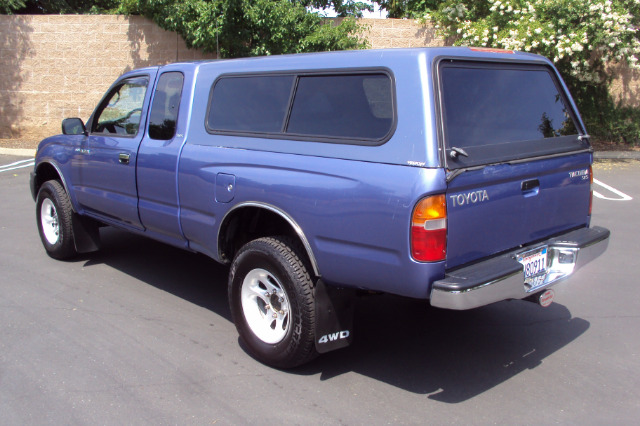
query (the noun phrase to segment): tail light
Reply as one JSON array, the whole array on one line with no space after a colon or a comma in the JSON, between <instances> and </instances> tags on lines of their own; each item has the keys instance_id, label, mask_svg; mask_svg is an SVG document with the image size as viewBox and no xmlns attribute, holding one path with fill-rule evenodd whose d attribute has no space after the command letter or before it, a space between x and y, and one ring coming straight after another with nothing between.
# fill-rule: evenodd
<instances>
[{"instance_id":1,"label":"tail light","mask_svg":"<svg viewBox=\"0 0 640 426\"><path fill-rule=\"evenodd\" d=\"M428 262L441 261L446 258L447 238L447 223L446 200L445 195L441 194L424 198L418 202L413 212L411 226L411 250L412 256L415 260Z\"/></svg>"},{"instance_id":2,"label":"tail light","mask_svg":"<svg viewBox=\"0 0 640 426\"><path fill-rule=\"evenodd\" d=\"M589 168L590 184L590 192L589 205L589 209L588 213L590 217L592 213L593 195L593 182L594 180L592 167L590 164Z\"/></svg>"}]
</instances>

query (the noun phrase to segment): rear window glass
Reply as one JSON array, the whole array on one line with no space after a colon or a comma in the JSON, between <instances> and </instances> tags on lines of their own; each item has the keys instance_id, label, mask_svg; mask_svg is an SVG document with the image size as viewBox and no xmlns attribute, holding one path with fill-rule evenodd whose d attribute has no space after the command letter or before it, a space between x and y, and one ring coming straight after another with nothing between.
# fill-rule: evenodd
<instances>
[{"instance_id":1,"label":"rear window glass","mask_svg":"<svg viewBox=\"0 0 640 426\"><path fill-rule=\"evenodd\" d=\"M582 147L584 142L579 141L577 128L567 101L559 89L550 71L545 66L479 65L453 62L441 66L441 92L446 148L460 148L469 153L468 157L458 156L455 163L467 165L521 158L566 151Z\"/></svg>"},{"instance_id":2,"label":"rear window glass","mask_svg":"<svg viewBox=\"0 0 640 426\"><path fill-rule=\"evenodd\" d=\"M394 119L393 93L391 78L386 73L368 73L358 74L322 75L233 76L220 78L213 88L206 127L215 132L252 133L270 134L292 139L333 140L348 143L379 141L390 133Z\"/></svg>"}]
</instances>

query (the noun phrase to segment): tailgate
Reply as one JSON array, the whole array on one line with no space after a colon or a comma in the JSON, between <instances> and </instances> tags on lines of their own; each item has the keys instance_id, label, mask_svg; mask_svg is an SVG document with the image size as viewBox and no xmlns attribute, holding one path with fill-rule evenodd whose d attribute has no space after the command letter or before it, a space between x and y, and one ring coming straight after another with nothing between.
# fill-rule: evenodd
<instances>
[{"instance_id":1,"label":"tailgate","mask_svg":"<svg viewBox=\"0 0 640 426\"><path fill-rule=\"evenodd\" d=\"M454 268L463 264L538 241L571 229L589 225L591 151L583 126L564 85L552 65L542 58L529 58L525 61L487 62L460 60L441 60L438 71L442 136L448 173L447 200L447 268Z\"/></svg>"},{"instance_id":2,"label":"tailgate","mask_svg":"<svg viewBox=\"0 0 640 426\"><path fill-rule=\"evenodd\" d=\"M566 157L542 160L525 163L496 165L466 172L449 183L447 194L448 230L447 268L452 268L478 259L541 240L570 229L588 225L590 196L590 154L584 153Z\"/></svg>"}]
</instances>

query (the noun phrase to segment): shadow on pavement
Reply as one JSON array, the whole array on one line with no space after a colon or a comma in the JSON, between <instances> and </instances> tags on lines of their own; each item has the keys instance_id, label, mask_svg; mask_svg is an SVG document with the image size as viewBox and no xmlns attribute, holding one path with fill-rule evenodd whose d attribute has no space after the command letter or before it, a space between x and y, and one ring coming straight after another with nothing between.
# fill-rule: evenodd
<instances>
[{"instance_id":1,"label":"shadow on pavement","mask_svg":"<svg viewBox=\"0 0 640 426\"><path fill-rule=\"evenodd\" d=\"M546 358L578 338L590 327L589 321L573 317L565 306L555 303L544 309L532 303L520 301L502 302L469 311L448 311L429 307L428 302L385 295L373 295L357 299L353 342L351 347L323 355L309 364L289 371L298 375L320 375L320 380L328 380L345 373L354 372L414 393L429 395L430 399L450 403L458 403L477 396L523 371L536 368ZM146 283L209 310L231 321L227 300L227 268L204 256L191 253L111 228L102 229L103 250L86 256L86 267L97 264L106 264Z\"/></svg>"},{"instance_id":2,"label":"shadow on pavement","mask_svg":"<svg viewBox=\"0 0 640 426\"><path fill-rule=\"evenodd\" d=\"M194 304L210 310L230 321L231 317L227 300L227 284L228 268L203 255L193 253L110 227L100 229L102 244L100 251L84 255L85 267L100 264L105 264L152 286L172 294Z\"/></svg>"},{"instance_id":3,"label":"shadow on pavement","mask_svg":"<svg viewBox=\"0 0 640 426\"><path fill-rule=\"evenodd\" d=\"M567 308L556 303L545 309L528 302L519 301L503 302L469 311L448 311L429 307L426 302L389 296L371 296L358 301L354 330L354 344L347 349L327 354L313 363L295 371L299 374L321 374L321 380L327 380L350 370L414 393L428 394L430 399L450 403L458 403L474 397L526 370L536 368L547 357L582 335L589 327L589 321L572 317Z\"/></svg>"}]
</instances>

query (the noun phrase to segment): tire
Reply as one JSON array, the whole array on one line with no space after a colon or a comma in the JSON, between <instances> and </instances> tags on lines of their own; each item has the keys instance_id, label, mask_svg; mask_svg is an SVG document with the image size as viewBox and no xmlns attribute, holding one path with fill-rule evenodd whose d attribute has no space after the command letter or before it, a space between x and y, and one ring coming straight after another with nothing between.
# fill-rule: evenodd
<instances>
[{"instance_id":1,"label":"tire","mask_svg":"<svg viewBox=\"0 0 640 426\"><path fill-rule=\"evenodd\" d=\"M243 246L236 255L230 270L228 294L232 317L242 341L251 355L264 364L279 368L291 368L310 361L318 355L315 349L315 310L312 280L298 248L291 240L283 237L268 237L252 241Z\"/></svg>"},{"instance_id":2,"label":"tire","mask_svg":"<svg viewBox=\"0 0 640 426\"><path fill-rule=\"evenodd\" d=\"M36 202L36 213L38 229L42 243L48 255L53 258L58 259L66 259L74 257L77 253L74 242L73 229L73 212L70 200L66 192L59 181L53 180L44 183L39 190Z\"/></svg>"}]
</instances>

